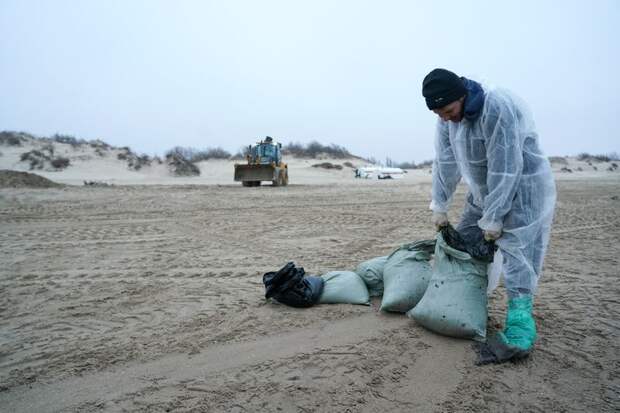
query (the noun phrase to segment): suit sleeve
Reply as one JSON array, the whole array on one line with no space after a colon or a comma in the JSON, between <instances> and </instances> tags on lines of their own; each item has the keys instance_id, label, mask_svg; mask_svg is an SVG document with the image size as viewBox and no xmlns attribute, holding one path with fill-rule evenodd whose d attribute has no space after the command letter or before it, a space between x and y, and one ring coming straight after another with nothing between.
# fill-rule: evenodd
<instances>
[{"instance_id":1,"label":"suit sleeve","mask_svg":"<svg viewBox=\"0 0 620 413\"><path fill-rule=\"evenodd\" d=\"M496 102L483 121L483 130L486 136L487 176L487 183L488 193L484 199L483 216L478 222L479 227L484 230L495 231L502 231L504 218L511 209L521 178L523 167L523 158L522 143L520 139L518 120L514 110L503 102Z\"/></svg>"},{"instance_id":2,"label":"suit sleeve","mask_svg":"<svg viewBox=\"0 0 620 413\"><path fill-rule=\"evenodd\" d=\"M435 156L432 169L432 200L430 205L430 209L437 212L447 213L456 187L460 180L461 176L449 138L447 122L443 121L439 119L437 124L435 140Z\"/></svg>"}]
</instances>

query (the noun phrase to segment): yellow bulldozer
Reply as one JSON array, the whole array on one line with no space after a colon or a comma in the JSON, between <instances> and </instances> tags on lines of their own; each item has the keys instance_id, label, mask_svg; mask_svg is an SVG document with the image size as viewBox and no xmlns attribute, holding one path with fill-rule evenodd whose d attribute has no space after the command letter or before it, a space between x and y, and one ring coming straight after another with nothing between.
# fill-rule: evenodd
<instances>
[{"instance_id":1,"label":"yellow bulldozer","mask_svg":"<svg viewBox=\"0 0 620 413\"><path fill-rule=\"evenodd\" d=\"M273 186L284 186L288 185L288 167L286 163L282 162L282 155L281 144L274 142L272 138L268 136L253 146L249 145L246 157L247 163L241 164L235 164L234 181L240 181L242 185L247 187L260 186L263 181L271 181Z\"/></svg>"}]
</instances>

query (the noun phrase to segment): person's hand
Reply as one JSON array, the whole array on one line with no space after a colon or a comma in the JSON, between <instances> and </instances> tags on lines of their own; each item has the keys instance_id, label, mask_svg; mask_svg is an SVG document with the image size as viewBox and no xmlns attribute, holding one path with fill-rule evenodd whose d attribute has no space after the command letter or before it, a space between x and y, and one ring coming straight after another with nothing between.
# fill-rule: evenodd
<instances>
[{"instance_id":1,"label":"person's hand","mask_svg":"<svg viewBox=\"0 0 620 413\"><path fill-rule=\"evenodd\" d=\"M448 225L449 221L446 213L438 212L433 212L431 221L432 223L435 227L436 231L440 231L442 227L444 227Z\"/></svg>"},{"instance_id":2,"label":"person's hand","mask_svg":"<svg viewBox=\"0 0 620 413\"><path fill-rule=\"evenodd\" d=\"M497 231L491 231L485 230L484 233L484 239L487 241L495 241L501 237L502 233L502 231L501 230Z\"/></svg>"}]
</instances>

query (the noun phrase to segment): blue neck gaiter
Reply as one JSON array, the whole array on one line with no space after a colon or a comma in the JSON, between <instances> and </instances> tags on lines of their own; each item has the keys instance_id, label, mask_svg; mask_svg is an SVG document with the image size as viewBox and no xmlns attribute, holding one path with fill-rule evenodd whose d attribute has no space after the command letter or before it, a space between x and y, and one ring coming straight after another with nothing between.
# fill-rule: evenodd
<instances>
[{"instance_id":1,"label":"blue neck gaiter","mask_svg":"<svg viewBox=\"0 0 620 413\"><path fill-rule=\"evenodd\" d=\"M475 121L479 116L482 110L485 96L482 87L479 83L461 76L461 78L467 91L464 103L464 118L470 121Z\"/></svg>"}]
</instances>

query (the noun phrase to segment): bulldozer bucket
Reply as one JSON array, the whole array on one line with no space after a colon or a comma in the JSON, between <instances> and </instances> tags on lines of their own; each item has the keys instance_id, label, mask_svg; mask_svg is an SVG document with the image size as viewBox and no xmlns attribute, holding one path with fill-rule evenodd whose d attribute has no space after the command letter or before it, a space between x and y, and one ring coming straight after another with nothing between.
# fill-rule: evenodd
<instances>
[{"instance_id":1,"label":"bulldozer bucket","mask_svg":"<svg viewBox=\"0 0 620 413\"><path fill-rule=\"evenodd\" d=\"M272 181L277 180L279 168L275 167L271 165L247 165L237 164L235 167L234 181Z\"/></svg>"}]
</instances>

